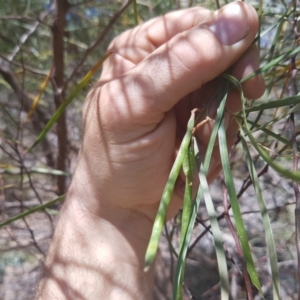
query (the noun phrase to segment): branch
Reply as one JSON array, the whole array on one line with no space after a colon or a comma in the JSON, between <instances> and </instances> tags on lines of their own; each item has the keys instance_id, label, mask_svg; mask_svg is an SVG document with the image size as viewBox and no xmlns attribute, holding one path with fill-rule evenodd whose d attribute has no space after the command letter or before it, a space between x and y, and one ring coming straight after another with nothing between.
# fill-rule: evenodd
<instances>
[{"instance_id":1,"label":"branch","mask_svg":"<svg viewBox=\"0 0 300 300\"><path fill-rule=\"evenodd\" d=\"M64 92L63 88L64 84L64 40L66 21L66 15L70 6L67 0L55 0L55 18L52 27L52 32L53 38L52 42L53 48L53 58L54 74L53 78L54 98L56 109L60 107L64 100ZM68 139L67 135L66 116L66 110L61 115L57 122L58 153L57 160L57 169L62 171L66 171L67 147L67 143ZM64 194L65 190L65 184L66 182L65 177L57 177L57 181L58 191L60 195Z\"/></svg>"}]
</instances>

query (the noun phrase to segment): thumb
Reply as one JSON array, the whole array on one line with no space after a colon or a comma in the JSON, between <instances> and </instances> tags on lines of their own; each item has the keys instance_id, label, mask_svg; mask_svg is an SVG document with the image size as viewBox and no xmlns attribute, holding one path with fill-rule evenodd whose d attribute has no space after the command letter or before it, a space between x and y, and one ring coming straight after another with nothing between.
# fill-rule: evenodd
<instances>
[{"instance_id":1,"label":"thumb","mask_svg":"<svg viewBox=\"0 0 300 300\"><path fill-rule=\"evenodd\" d=\"M110 107L110 111L102 112L110 120L116 117L116 112L121 112L117 117L119 124L128 124L131 120L135 122L158 123L164 116L166 112L170 111L179 100L193 91L201 87L201 85L215 78L221 74L239 59L252 43L257 32L258 22L257 14L253 7L243 2L233 2L215 12L207 11L206 22L201 24L177 34L154 51L135 67L116 80L109 83L102 87L101 94L107 96L102 101L109 102L102 107ZM165 23L169 22L166 16Z\"/></svg>"}]
</instances>

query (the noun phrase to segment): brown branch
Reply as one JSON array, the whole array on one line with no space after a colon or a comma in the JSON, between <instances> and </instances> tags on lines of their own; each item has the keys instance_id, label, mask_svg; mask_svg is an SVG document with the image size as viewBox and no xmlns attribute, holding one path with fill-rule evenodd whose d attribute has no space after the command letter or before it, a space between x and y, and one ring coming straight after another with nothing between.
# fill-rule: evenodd
<instances>
[{"instance_id":1,"label":"brown branch","mask_svg":"<svg viewBox=\"0 0 300 300\"><path fill-rule=\"evenodd\" d=\"M53 44L53 58L54 74L53 78L54 98L56 109L60 107L64 100L65 96L63 91L64 83L64 40L66 21L66 15L70 6L67 0L55 0L55 16L54 21L52 26ZM60 117L57 122L58 153L57 160L57 170L65 171L67 167L66 160L67 162L67 140L68 142L66 119L66 111L64 111ZM66 183L65 177L57 177L57 182L59 196L65 193Z\"/></svg>"}]
</instances>

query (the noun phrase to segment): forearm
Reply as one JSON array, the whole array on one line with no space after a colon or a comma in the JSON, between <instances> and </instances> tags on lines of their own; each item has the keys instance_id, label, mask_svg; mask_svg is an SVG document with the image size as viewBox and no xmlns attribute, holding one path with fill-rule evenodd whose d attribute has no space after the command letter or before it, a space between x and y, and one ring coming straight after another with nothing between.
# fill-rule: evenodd
<instances>
[{"instance_id":1,"label":"forearm","mask_svg":"<svg viewBox=\"0 0 300 300\"><path fill-rule=\"evenodd\" d=\"M85 207L80 204L76 198L76 192L72 191L67 199L62 210L55 234L46 260L44 273L36 299L86 299L90 300L97 299L153 299L153 270L143 273L144 255L151 228L147 219L141 220L138 214L126 212L115 212L103 213L112 220L91 214ZM144 222L146 226L142 227Z\"/></svg>"}]
</instances>

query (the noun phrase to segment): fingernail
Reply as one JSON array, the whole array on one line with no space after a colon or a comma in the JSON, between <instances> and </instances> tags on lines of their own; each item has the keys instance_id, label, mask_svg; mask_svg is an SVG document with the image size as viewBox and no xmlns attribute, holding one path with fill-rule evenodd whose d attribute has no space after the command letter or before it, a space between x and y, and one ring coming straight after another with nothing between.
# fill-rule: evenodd
<instances>
[{"instance_id":1,"label":"fingernail","mask_svg":"<svg viewBox=\"0 0 300 300\"><path fill-rule=\"evenodd\" d=\"M245 12L245 8L240 3L236 2L226 6L218 12L218 16L215 22L210 26L210 30L212 31L222 44L227 45L232 45L238 42L247 36L249 30L249 26L247 21L247 17Z\"/></svg>"}]
</instances>

